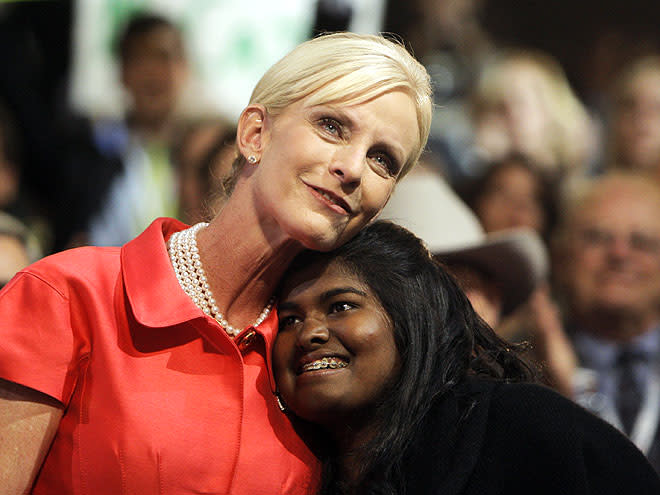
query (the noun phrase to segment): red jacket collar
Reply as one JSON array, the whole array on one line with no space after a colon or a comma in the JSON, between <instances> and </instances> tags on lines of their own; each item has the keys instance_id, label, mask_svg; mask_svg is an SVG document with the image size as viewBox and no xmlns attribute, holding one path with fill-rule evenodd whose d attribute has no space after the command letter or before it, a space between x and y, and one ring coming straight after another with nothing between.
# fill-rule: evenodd
<instances>
[{"instance_id":1,"label":"red jacket collar","mask_svg":"<svg viewBox=\"0 0 660 495\"><path fill-rule=\"evenodd\" d=\"M154 328L171 326L199 319L197 327L201 329L209 318L197 307L181 288L175 276L166 247L166 242L173 233L188 228L186 224L170 218L158 218L141 234L121 248L121 269L126 293L135 318L142 325ZM258 331L264 339L268 368L271 369L271 353L278 326L276 306L259 327ZM271 386L275 391L275 383L269 371Z\"/></svg>"},{"instance_id":2,"label":"red jacket collar","mask_svg":"<svg viewBox=\"0 0 660 495\"><path fill-rule=\"evenodd\" d=\"M173 219L159 218L154 221L144 232L121 248L121 260L122 274L127 295L136 320L141 324L150 327L163 327L170 326L204 316L180 287L172 268L165 243L172 233L187 228L185 224Z\"/></svg>"}]
</instances>

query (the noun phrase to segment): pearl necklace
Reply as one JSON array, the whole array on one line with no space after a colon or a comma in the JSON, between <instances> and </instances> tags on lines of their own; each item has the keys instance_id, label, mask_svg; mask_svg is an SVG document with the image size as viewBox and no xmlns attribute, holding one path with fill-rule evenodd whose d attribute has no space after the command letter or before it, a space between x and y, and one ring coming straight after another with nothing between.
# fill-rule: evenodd
<instances>
[{"instance_id":1,"label":"pearl necklace","mask_svg":"<svg viewBox=\"0 0 660 495\"><path fill-rule=\"evenodd\" d=\"M209 224L201 222L185 230L172 234L168 242L168 252L177 280L184 291L203 312L216 320L230 336L234 337L240 333L241 329L231 326L220 311L213 296L200 260L196 239L197 232ZM270 312L274 302L272 298L265 307L252 326L256 327L264 321Z\"/></svg>"}]
</instances>

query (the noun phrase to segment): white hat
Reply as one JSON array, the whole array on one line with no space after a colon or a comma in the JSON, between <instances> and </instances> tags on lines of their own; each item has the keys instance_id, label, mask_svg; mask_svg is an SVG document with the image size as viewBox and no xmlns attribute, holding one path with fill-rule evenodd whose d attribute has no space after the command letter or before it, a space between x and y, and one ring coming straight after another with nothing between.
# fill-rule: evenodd
<instances>
[{"instance_id":1,"label":"white hat","mask_svg":"<svg viewBox=\"0 0 660 495\"><path fill-rule=\"evenodd\" d=\"M531 229L521 228L486 234L476 216L437 173L413 171L397 185L393 194L379 218L395 222L411 231L423 240L431 253L446 262L459 262L476 268L491 276L502 290L504 315L508 313L527 300L534 288L548 275L548 258L546 249L539 235Z\"/></svg>"}]
</instances>

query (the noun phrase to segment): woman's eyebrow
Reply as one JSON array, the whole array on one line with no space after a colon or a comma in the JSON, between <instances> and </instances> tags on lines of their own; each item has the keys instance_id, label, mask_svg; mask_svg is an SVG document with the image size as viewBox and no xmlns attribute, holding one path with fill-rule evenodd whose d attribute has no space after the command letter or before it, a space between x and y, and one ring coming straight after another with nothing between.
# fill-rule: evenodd
<instances>
[{"instance_id":1,"label":"woman's eyebrow","mask_svg":"<svg viewBox=\"0 0 660 495\"><path fill-rule=\"evenodd\" d=\"M350 129L359 128L359 119L357 116L353 115L351 111L339 105L331 104L320 104L316 105L309 106L310 113L315 115L319 113L329 113L334 117L342 121L342 124Z\"/></svg>"}]
</instances>

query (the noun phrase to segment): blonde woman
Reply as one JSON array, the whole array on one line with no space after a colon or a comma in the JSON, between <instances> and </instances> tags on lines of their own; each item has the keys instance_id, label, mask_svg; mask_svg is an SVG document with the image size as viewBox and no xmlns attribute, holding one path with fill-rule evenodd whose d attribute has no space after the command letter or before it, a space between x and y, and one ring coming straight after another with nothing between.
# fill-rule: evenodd
<instances>
[{"instance_id":1,"label":"blonde woman","mask_svg":"<svg viewBox=\"0 0 660 495\"><path fill-rule=\"evenodd\" d=\"M0 483L5 493L63 494L310 493L318 481L317 463L278 407L268 356L278 326L271 296L289 262L303 249L330 250L346 242L382 210L398 180L416 163L427 139L431 113L430 85L426 71L399 45L379 37L337 33L303 43L265 73L238 121L232 195L211 222L190 227L170 219L157 219L145 232L121 248L84 248L54 255L22 271L0 294L0 378Z\"/></svg>"},{"instance_id":2,"label":"blonde woman","mask_svg":"<svg viewBox=\"0 0 660 495\"><path fill-rule=\"evenodd\" d=\"M606 167L615 168L651 174L655 179L660 180L660 56L645 56L636 60L622 71L617 80L614 88L610 118L608 146L609 146Z\"/></svg>"},{"instance_id":3,"label":"blonde woman","mask_svg":"<svg viewBox=\"0 0 660 495\"><path fill-rule=\"evenodd\" d=\"M477 151L485 161L496 161L514 153L522 155L542 168L560 173L584 172L592 159L596 144L596 138L589 115L572 90L560 65L551 57L543 53L529 50L513 50L503 52L485 65L476 84L472 97L472 116Z\"/></svg>"}]
</instances>

